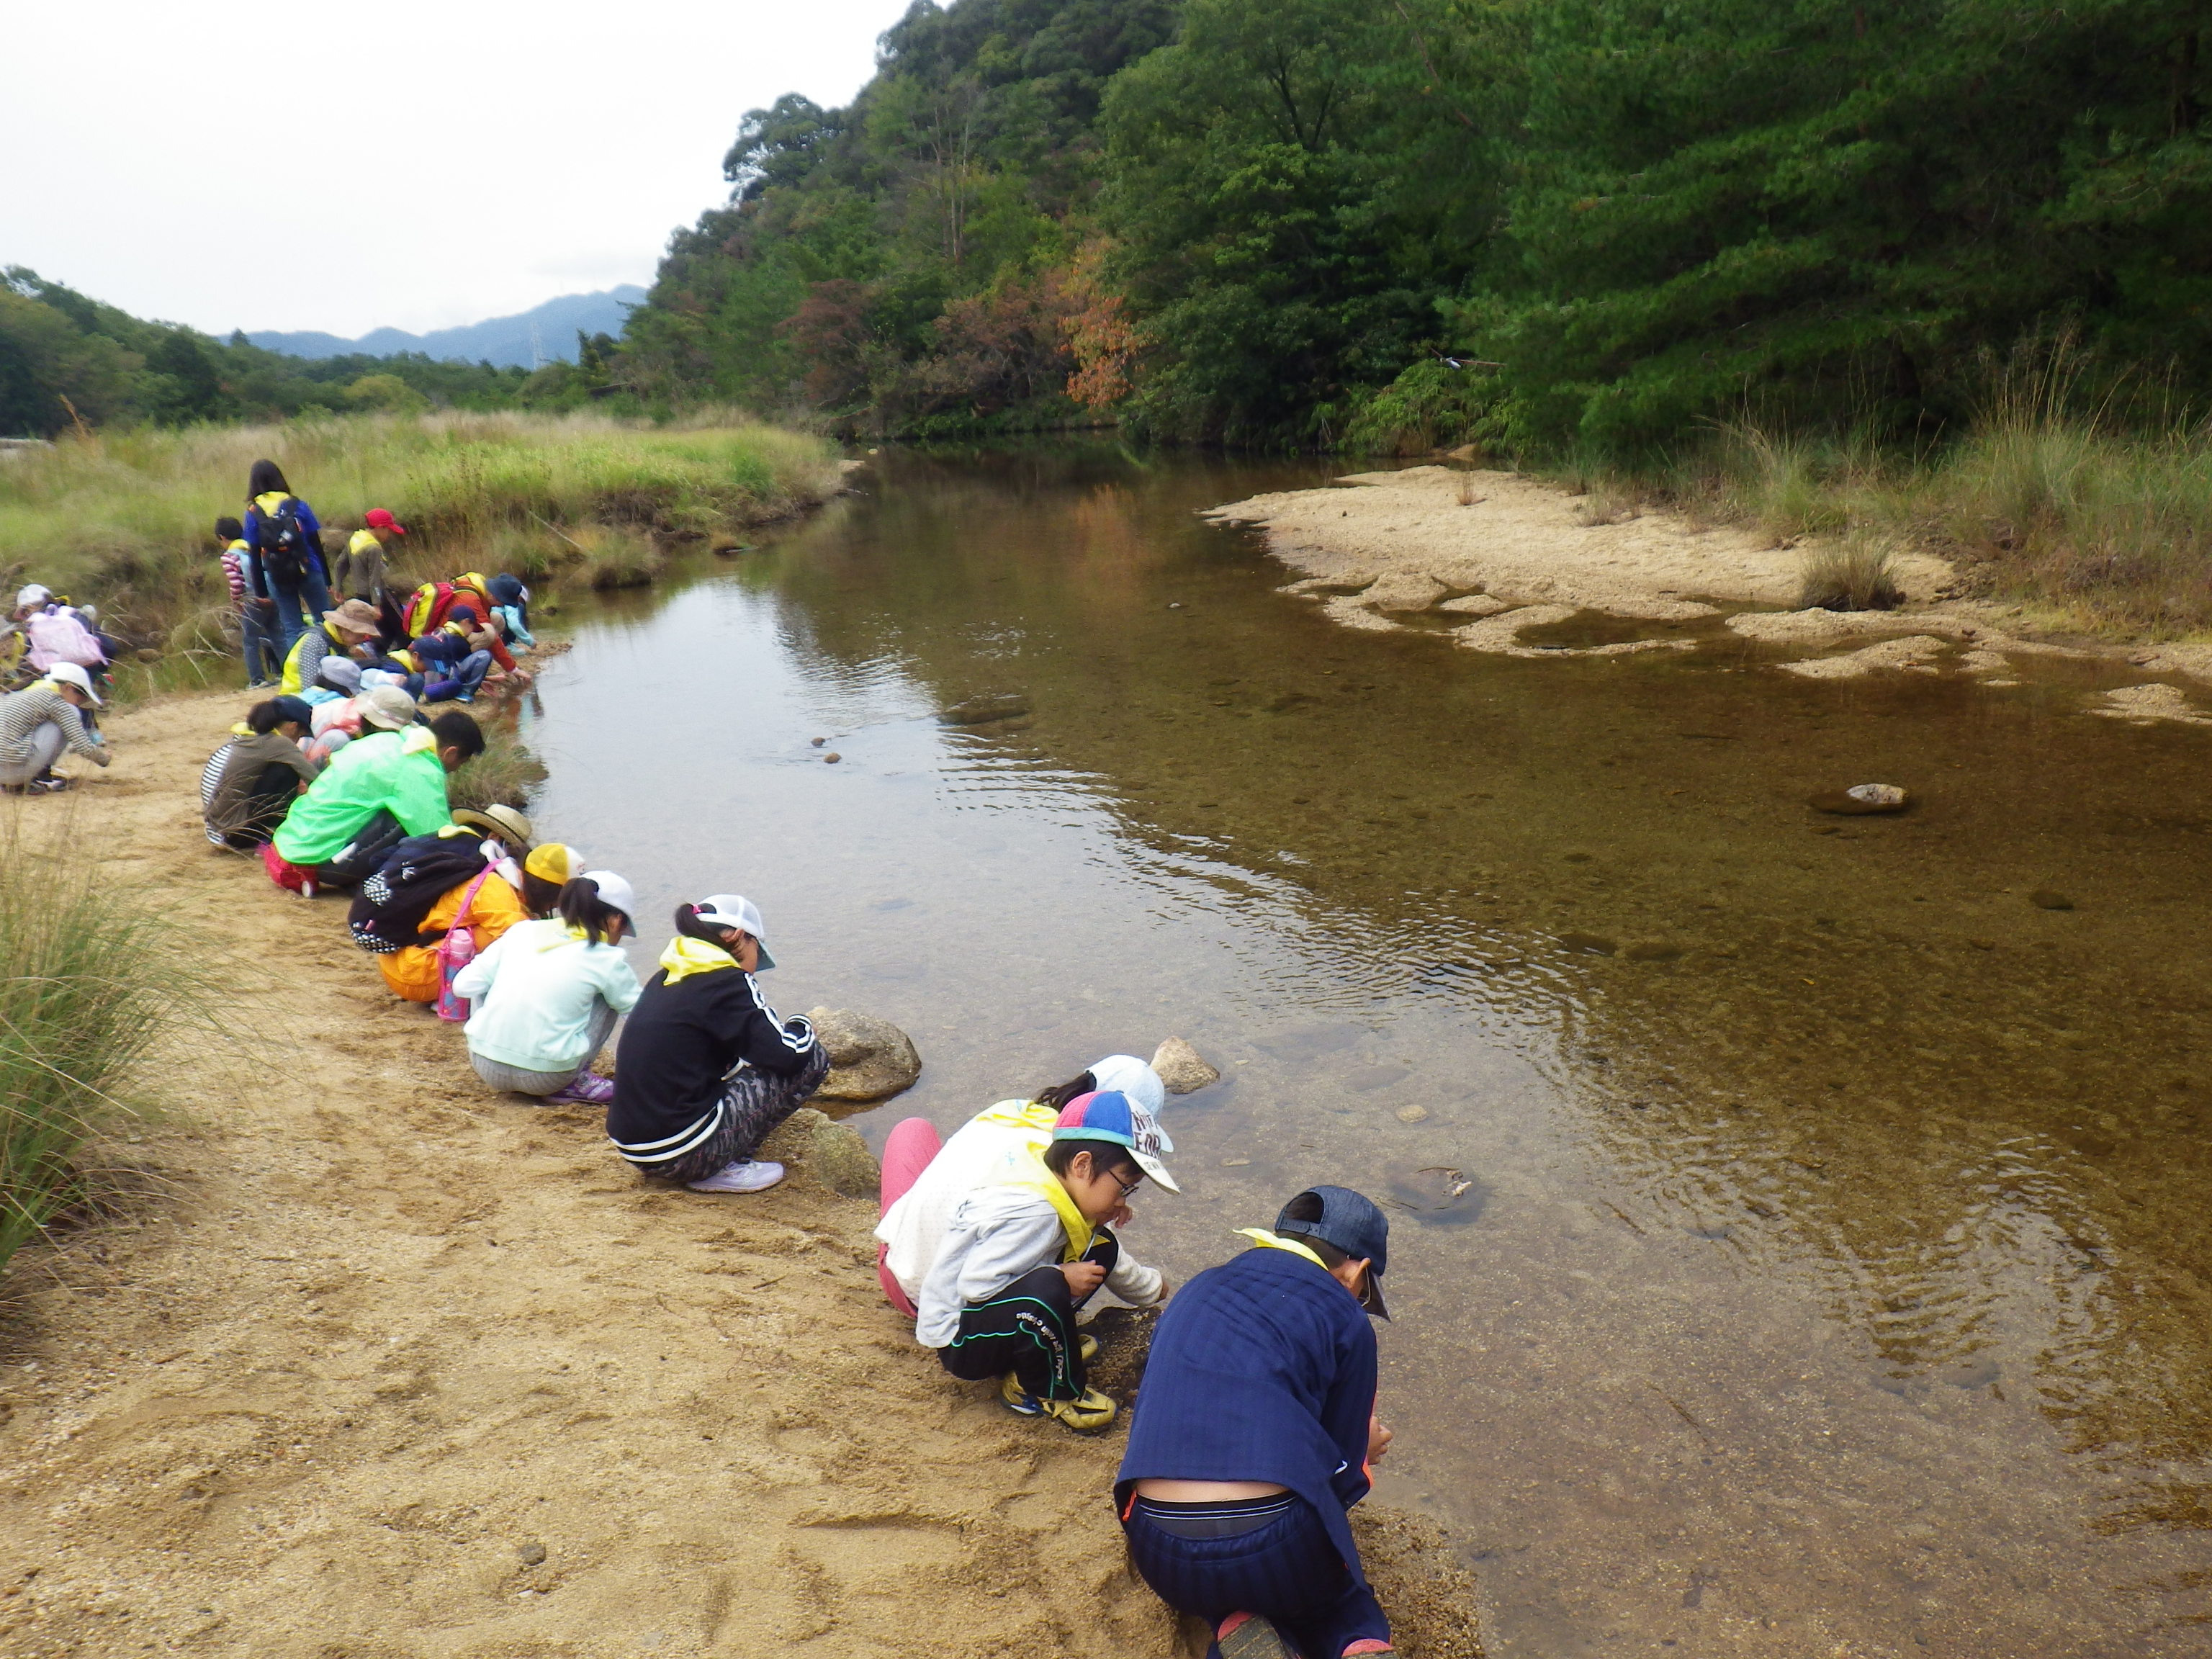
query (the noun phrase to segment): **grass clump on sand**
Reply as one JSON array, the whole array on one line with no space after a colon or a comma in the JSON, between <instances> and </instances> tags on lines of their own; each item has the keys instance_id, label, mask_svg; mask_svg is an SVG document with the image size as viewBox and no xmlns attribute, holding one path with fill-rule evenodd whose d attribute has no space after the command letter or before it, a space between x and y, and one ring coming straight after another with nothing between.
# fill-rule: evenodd
<instances>
[{"instance_id":1,"label":"grass clump on sand","mask_svg":"<svg viewBox=\"0 0 2212 1659\"><path fill-rule=\"evenodd\" d=\"M480 810L495 805L506 805L527 812L530 795L550 775L544 765L507 723L483 722L486 749L447 780L449 806Z\"/></svg>"},{"instance_id":2,"label":"grass clump on sand","mask_svg":"<svg viewBox=\"0 0 2212 1659\"><path fill-rule=\"evenodd\" d=\"M185 1016L173 927L143 899L106 878L59 832L43 846L27 846L13 823L0 831L0 1266L58 1216L92 1195L94 1176L87 1158L104 1124L128 1112L117 1100L117 1089L164 1032Z\"/></svg>"},{"instance_id":3,"label":"grass clump on sand","mask_svg":"<svg viewBox=\"0 0 2212 1659\"><path fill-rule=\"evenodd\" d=\"M370 506L390 507L411 532L392 550L404 580L443 578L471 568L512 568L528 577L566 560L539 556L537 572L500 563L496 556L527 536L621 526L642 538L702 537L796 511L835 492L839 475L833 448L823 440L718 414L658 427L599 416L448 412L301 419L281 426L127 430L63 436L52 449L20 453L0 461L0 584L34 580L99 604L106 618L128 634L172 650L219 649L228 597L209 533L216 516L240 513L247 470L255 459L274 459L327 526L349 530Z\"/></svg>"}]
</instances>

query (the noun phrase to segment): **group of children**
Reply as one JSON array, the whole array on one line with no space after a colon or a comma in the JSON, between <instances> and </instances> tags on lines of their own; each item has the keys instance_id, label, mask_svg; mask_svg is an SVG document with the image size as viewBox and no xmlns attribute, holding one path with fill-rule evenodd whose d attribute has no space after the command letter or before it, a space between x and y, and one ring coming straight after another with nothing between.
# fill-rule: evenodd
<instances>
[{"instance_id":1,"label":"group of children","mask_svg":"<svg viewBox=\"0 0 2212 1659\"><path fill-rule=\"evenodd\" d=\"M1114 1495L1134 1567L1170 1605L1206 1620L1221 1659L1332 1659L1392 1651L1389 1626L1364 1579L1346 1516L1391 1436L1376 1419L1376 1340L1389 1231L1383 1212L1357 1192L1322 1185L1295 1194L1269 1227L1243 1230L1251 1247L1174 1289L1116 1237L1146 1181L1174 1193L1161 1080L1141 1059L1113 1054L1065 1084L981 1111L941 1145L927 1119L900 1122L885 1142L878 1276L886 1296L953 1378L991 1383L1011 1411L1088 1431L1108 1427L1120 1406L1088 1380L1096 1342L1080 1328L1100 1306L1161 1307ZM472 1066L487 1088L549 1103L603 1106L611 1149L647 1181L717 1195L765 1192L785 1171L757 1154L762 1140L821 1085L831 1060L806 1019L777 1015L757 978L775 966L758 907L727 892L678 907L655 971L641 984L620 945L636 933L632 886L561 842L539 842L520 806L451 807L447 780L485 747L483 729L466 710L420 707L471 690L465 673L429 678L422 641L516 631L526 650L526 594L473 574L399 593L375 580L281 641L282 690L256 704L207 766L201 789L210 842L258 856L278 884L304 894L349 890L349 930L395 994L459 1024ZM280 624L325 572L311 513L265 462L255 469L253 504L224 553ZM52 667L39 685L0 700L0 767L30 765L52 742L35 734L98 702L89 683ZM9 759L19 726L34 734L28 759ZM612 1078L593 1069L611 1039L617 1043ZM406 533L387 513L366 532Z\"/></svg>"}]
</instances>

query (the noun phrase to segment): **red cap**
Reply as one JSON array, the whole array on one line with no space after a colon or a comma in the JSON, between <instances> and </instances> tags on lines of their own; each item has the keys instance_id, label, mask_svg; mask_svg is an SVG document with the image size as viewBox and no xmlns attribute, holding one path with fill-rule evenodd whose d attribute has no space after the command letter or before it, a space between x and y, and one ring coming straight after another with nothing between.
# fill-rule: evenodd
<instances>
[{"instance_id":1,"label":"red cap","mask_svg":"<svg viewBox=\"0 0 2212 1659\"><path fill-rule=\"evenodd\" d=\"M368 510L365 516L365 524L371 529L387 530L402 536L408 533L404 526L398 524L388 509L380 507Z\"/></svg>"}]
</instances>

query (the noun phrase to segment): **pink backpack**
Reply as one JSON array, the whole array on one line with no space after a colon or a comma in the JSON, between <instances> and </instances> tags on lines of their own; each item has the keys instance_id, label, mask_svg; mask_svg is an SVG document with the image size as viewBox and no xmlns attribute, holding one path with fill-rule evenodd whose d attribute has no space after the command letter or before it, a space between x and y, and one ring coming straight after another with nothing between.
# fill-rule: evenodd
<instances>
[{"instance_id":1,"label":"pink backpack","mask_svg":"<svg viewBox=\"0 0 2212 1659\"><path fill-rule=\"evenodd\" d=\"M496 872L489 866L474 878L465 891L454 922L437 947L441 986L434 1006L439 1018L448 1022L464 1022L471 1017L471 1004L453 991L453 979L477 954L475 933L466 921L479 888Z\"/></svg>"}]
</instances>

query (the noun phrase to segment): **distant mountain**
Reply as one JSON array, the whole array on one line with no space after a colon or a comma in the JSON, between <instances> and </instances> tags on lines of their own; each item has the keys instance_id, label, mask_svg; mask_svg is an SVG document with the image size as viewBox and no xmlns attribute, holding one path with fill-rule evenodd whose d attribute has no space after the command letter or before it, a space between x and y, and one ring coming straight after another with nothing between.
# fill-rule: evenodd
<instances>
[{"instance_id":1,"label":"distant mountain","mask_svg":"<svg viewBox=\"0 0 2212 1659\"><path fill-rule=\"evenodd\" d=\"M420 335L383 327L353 341L319 331L253 331L246 337L256 346L301 358L319 359L350 354L384 356L415 351L436 358L532 368L553 360L575 362L577 331L621 336L629 308L646 298L644 288L625 284L606 291L557 297L525 313Z\"/></svg>"}]
</instances>

